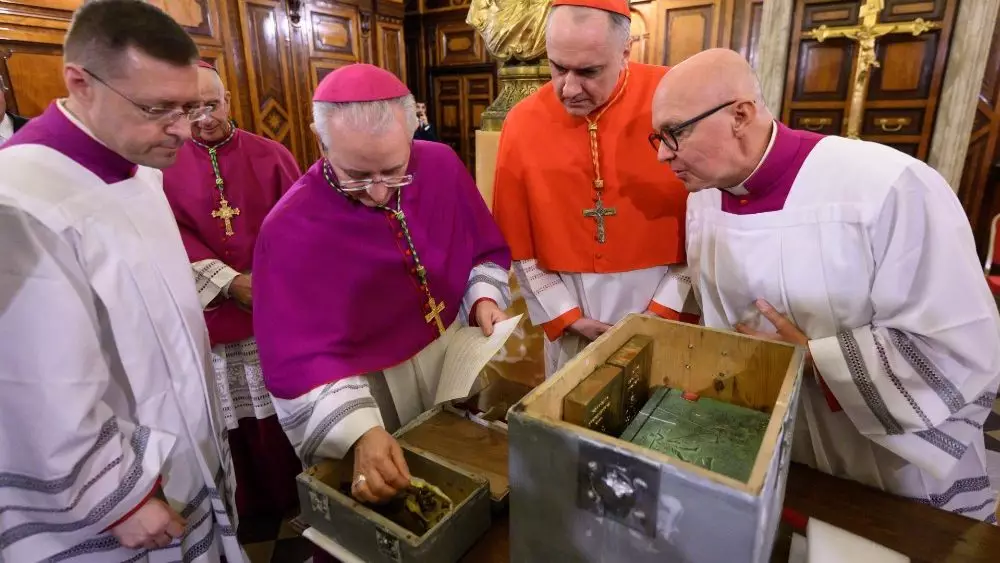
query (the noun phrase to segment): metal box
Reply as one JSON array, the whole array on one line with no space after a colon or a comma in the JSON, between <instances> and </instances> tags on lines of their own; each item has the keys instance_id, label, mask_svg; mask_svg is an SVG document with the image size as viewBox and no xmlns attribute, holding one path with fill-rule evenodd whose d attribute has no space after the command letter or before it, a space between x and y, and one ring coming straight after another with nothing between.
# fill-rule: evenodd
<instances>
[{"instance_id":1,"label":"metal box","mask_svg":"<svg viewBox=\"0 0 1000 563\"><path fill-rule=\"evenodd\" d=\"M763 563L769 560L780 518L805 351L798 347L698 326L633 314L600 337L558 372L518 402L509 412L511 561L519 563L581 562L676 563ZM748 482L742 482L645 448L562 421L563 397L637 333L654 338L651 385L665 385L770 413L770 419Z\"/></svg>"},{"instance_id":2,"label":"metal box","mask_svg":"<svg viewBox=\"0 0 1000 563\"><path fill-rule=\"evenodd\" d=\"M508 471L508 448L507 425L497 421L488 421L464 411L445 406L438 406L422 414L394 434L398 441L416 452L431 454L444 459L467 472L486 478L489 483L489 494L494 513L504 510L507 505L509 492Z\"/></svg>"},{"instance_id":3,"label":"metal box","mask_svg":"<svg viewBox=\"0 0 1000 563\"><path fill-rule=\"evenodd\" d=\"M353 554L369 563L455 563L487 531L491 523L489 484L485 477L471 473L445 459L424 451L418 451L401 442L405 459L412 475L423 479L439 487L455 504L453 511L422 536L418 536L340 492L340 487L352 481L353 458L325 461L308 469L297 477L302 519L310 526L333 539Z\"/></svg>"}]
</instances>

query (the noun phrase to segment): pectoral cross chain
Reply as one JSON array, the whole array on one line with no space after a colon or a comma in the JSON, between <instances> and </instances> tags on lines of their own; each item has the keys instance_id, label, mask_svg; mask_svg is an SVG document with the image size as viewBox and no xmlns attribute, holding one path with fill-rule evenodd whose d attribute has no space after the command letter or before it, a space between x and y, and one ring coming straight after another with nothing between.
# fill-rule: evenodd
<instances>
[{"instance_id":1,"label":"pectoral cross chain","mask_svg":"<svg viewBox=\"0 0 1000 563\"><path fill-rule=\"evenodd\" d=\"M593 218L596 222L597 228L596 239L599 244L604 244L606 240L605 217L616 215L616 209L612 207L608 208L604 207L599 191L593 208L583 210L583 216Z\"/></svg>"},{"instance_id":2,"label":"pectoral cross chain","mask_svg":"<svg viewBox=\"0 0 1000 563\"><path fill-rule=\"evenodd\" d=\"M220 219L224 222L226 236L232 236L234 233L232 226L232 219L235 217L240 215L240 210L237 208L230 207L228 202L223 196L220 200L220 207L217 209L212 211L212 217Z\"/></svg>"},{"instance_id":3,"label":"pectoral cross chain","mask_svg":"<svg viewBox=\"0 0 1000 563\"><path fill-rule=\"evenodd\" d=\"M435 323L440 334L444 334L445 328L440 316L441 312L443 312L445 308L445 304L442 302L437 302L432 296L428 296L428 300L427 305L430 312L425 315L425 321L428 323Z\"/></svg>"}]
</instances>

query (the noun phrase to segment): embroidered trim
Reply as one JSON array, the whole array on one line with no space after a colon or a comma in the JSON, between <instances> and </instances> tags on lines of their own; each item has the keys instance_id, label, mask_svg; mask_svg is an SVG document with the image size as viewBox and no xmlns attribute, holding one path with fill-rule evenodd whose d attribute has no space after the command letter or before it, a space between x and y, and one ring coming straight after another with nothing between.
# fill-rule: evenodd
<instances>
[{"instance_id":1,"label":"embroidered trim","mask_svg":"<svg viewBox=\"0 0 1000 563\"><path fill-rule=\"evenodd\" d=\"M914 371L931 387L953 414L963 408L967 402L954 384L949 380L941 376L934 367L931 361L919 350L905 333L893 328L887 328L893 345L906 360Z\"/></svg>"},{"instance_id":2,"label":"embroidered trim","mask_svg":"<svg viewBox=\"0 0 1000 563\"><path fill-rule=\"evenodd\" d=\"M870 410L883 426L887 435L899 435L904 433L903 428L892 415L883 399L878 392L869 374L855 337L851 331L845 331L838 334L837 338L848 369L857 388Z\"/></svg>"}]
</instances>

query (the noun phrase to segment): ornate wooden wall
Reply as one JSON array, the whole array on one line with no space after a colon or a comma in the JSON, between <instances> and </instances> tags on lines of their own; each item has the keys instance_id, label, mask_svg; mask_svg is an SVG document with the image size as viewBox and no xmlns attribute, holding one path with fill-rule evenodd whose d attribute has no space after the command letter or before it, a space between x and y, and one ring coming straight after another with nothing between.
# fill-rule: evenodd
<instances>
[{"instance_id":1,"label":"ornate wooden wall","mask_svg":"<svg viewBox=\"0 0 1000 563\"><path fill-rule=\"evenodd\" d=\"M886 0L879 22L905 23L919 18L936 24L940 27L917 35L896 32L877 39L875 56L878 66L872 69L870 81L864 95L864 111L860 119L860 138L889 145L921 159L927 158L957 4L957 0ZM794 128L812 130L827 134L846 134L849 104L855 87L853 77L858 62L859 44L847 38L829 38L822 42L807 36L809 31L824 25L831 28L858 25L861 0L833 1L797 0L792 23L792 35L782 120Z\"/></svg>"},{"instance_id":2,"label":"ornate wooden wall","mask_svg":"<svg viewBox=\"0 0 1000 563\"><path fill-rule=\"evenodd\" d=\"M979 101L959 192L959 196L969 216L981 256L985 256L989 240L990 225L992 218L1000 212L1000 22L998 22L991 46L985 74L983 78Z\"/></svg>"},{"instance_id":3,"label":"ornate wooden wall","mask_svg":"<svg viewBox=\"0 0 1000 563\"><path fill-rule=\"evenodd\" d=\"M204 59L217 65L233 96L233 117L246 129L280 142L290 149L304 168L320 156L310 128L312 93L319 81L332 70L350 62L369 62L387 68L406 80L406 60L403 39L403 6L400 0L351 0L339 2L317 0L147 0L171 14L195 38ZM0 0L0 70L10 87L8 106L27 117L37 115L54 99L66 95L61 76L61 44L71 16L83 0Z\"/></svg>"},{"instance_id":4,"label":"ornate wooden wall","mask_svg":"<svg viewBox=\"0 0 1000 563\"><path fill-rule=\"evenodd\" d=\"M633 60L652 64L673 65L702 50L714 47L727 47L738 51L752 60L756 56L758 35L762 13L763 0L650 0L631 3L632 12Z\"/></svg>"},{"instance_id":5,"label":"ornate wooden wall","mask_svg":"<svg viewBox=\"0 0 1000 563\"><path fill-rule=\"evenodd\" d=\"M409 86L417 98L428 105L429 118L442 141L452 146L470 169L474 171L475 151L475 131L479 128L482 113L497 95L496 67L477 32L464 22L469 8L469 0L409 0L406 6L406 20L404 34L406 45Z\"/></svg>"}]
</instances>

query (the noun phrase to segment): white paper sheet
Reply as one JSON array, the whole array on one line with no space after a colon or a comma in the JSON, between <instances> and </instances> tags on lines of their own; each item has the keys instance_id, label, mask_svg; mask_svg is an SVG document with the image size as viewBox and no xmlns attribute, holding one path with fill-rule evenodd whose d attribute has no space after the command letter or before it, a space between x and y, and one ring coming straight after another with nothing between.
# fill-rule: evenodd
<instances>
[{"instance_id":1,"label":"white paper sheet","mask_svg":"<svg viewBox=\"0 0 1000 563\"><path fill-rule=\"evenodd\" d=\"M468 397L481 372L490 360L499 352L521 322L523 315L518 315L494 325L493 334L488 337L484 336L480 327L469 327L458 330L449 343L445 356L441 376L435 395L435 405L457 399Z\"/></svg>"},{"instance_id":2,"label":"white paper sheet","mask_svg":"<svg viewBox=\"0 0 1000 563\"><path fill-rule=\"evenodd\" d=\"M867 539L814 518L810 518L807 525L808 563L908 563L911 559L901 554Z\"/></svg>"}]
</instances>

